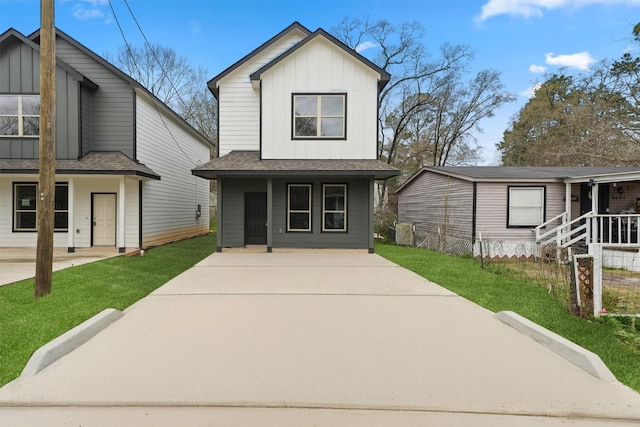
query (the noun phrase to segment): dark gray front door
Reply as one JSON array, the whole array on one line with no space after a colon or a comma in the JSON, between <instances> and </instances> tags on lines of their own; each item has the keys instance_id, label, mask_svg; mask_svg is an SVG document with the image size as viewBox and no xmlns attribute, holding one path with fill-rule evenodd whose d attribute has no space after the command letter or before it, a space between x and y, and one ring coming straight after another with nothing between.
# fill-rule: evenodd
<instances>
[{"instance_id":1,"label":"dark gray front door","mask_svg":"<svg viewBox=\"0 0 640 427\"><path fill-rule=\"evenodd\" d=\"M267 240L266 226L267 218L267 196L266 192L259 192L257 193L245 193L245 245L267 245Z\"/></svg>"}]
</instances>

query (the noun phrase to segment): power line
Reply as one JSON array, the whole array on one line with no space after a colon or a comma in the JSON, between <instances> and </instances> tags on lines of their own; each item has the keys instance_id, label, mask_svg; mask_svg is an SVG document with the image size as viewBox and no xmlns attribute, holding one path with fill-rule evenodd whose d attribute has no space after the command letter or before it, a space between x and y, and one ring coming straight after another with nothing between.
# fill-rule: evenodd
<instances>
[{"instance_id":1,"label":"power line","mask_svg":"<svg viewBox=\"0 0 640 427\"><path fill-rule=\"evenodd\" d=\"M174 84L160 62L153 48L149 42L141 27L126 0L124 1L130 13L153 56L162 72L163 76L167 80L182 103L187 105L181 97ZM176 139L161 113L156 101L152 98L153 105L162 123L176 146L183 154L188 161L194 166L199 164L199 162L194 161L186 152L181 145ZM124 41L127 52L132 60L132 64L136 69L139 75L142 76L142 72L136 63L130 43L129 43L115 11L111 0L108 0L109 5L119 30Z\"/></svg>"}]
</instances>

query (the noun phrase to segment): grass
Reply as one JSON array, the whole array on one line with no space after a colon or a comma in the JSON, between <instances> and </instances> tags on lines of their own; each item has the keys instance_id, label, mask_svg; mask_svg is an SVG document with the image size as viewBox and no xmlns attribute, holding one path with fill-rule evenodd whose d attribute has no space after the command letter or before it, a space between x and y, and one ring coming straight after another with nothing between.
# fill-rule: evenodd
<instances>
[{"instance_id":1,"label":"grass","mask_svg":"<svg viewBox=\"0 0 640 427\"><path fill-rule=\"evenodd\" d=\"M51 294L34 300L34 280L30 279L0 287L0 387L17 377L34 351L46 343L106 308L124 309L129 306L215 251L216 245L215 233L204 236L185 240L157 247L147 251L143 257L116 257L54 272Z\"/></svg>"},{"instance_id":2,"label":"grass","mask_svg":"<svg viewBox=\"0 0 640 427\"><path fill-rule=\"evenodd\" d=\"M522 277L514 277L507 273L498 273L483 269L476 259L458 257L418 248L403 247L386 244L376 244L376 253L494 312L508 310L513 311L597 354L621 382L640 392L640 352L636 346L629 345L629 341L621 338L621 325L619 320L607 318L584 320L573 316L562 303L553 297L546 288Z\"/></svg>"}]
</instances>

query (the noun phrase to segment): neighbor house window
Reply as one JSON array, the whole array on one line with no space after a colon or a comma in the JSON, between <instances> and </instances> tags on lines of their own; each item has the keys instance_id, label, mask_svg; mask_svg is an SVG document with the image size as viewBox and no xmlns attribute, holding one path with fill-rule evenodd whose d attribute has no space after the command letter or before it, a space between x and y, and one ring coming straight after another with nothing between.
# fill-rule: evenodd
<instances>
[{"instance_id":1,"label":"neighbor house window","mask_svg":"<svg viewBox=\"0 0 640 427\"><path fill-rule=\"evenodd\" d=\"M311 231L311 204L312 186L309 184L288 184L288 199L287 222L287 231Z\"/></svg>"},{"instance_id":2,"label":"neighbor house window","mask_svg":"<svg viewBox=\"0 0 640 427\"><path fill-rule=\"evenodd\" d=\"M36 231L36 209L38 198L37 183L14 183L14 231ZM54 231L68 231L68 184L56 184L55 189L54 212Z\"/></svg>"},{"instance_id":3,"label":"neighbor house window","mask_svg":"<svg viewBox=\"0 0 640 427\"><path fill-rule=\"evenodd\" d=\"M346 101L346 94L293 94L293 138L336 139L344 139L346 136L345 121Z\"/></svg>"},{"instance_id":4,"label":"neighbor house window","mask_svg":"<svg viewBox=\"0 0 640 427\"><path fill-rule=\"evenodd\" d=\"M38 137L39 133L40 111L40 95L0 95L0 137Z\"/></svg>"},{"instance_id":5,"label":"neighbor house window","mask_svg":"<svg viewBox=\"0 0 640 427\"><path fill-rule=\"evenodd\" d=\"M527 187L510 186L508 189L508 227L534 227L542 224L545 220L545 206L546 190L545 186Z\"/></svg>"},{"instance_id":6,"label":"neighbor house window","mask_svg":"<svg viewBox=\"0 0 640 427\"><path fill-rule=\"evenodd\" d=\"M346 231L347 221L346 222L347 196L347 186L344 184L325 184L323 187L323 231Z\"/></svg>"}]
</instances>

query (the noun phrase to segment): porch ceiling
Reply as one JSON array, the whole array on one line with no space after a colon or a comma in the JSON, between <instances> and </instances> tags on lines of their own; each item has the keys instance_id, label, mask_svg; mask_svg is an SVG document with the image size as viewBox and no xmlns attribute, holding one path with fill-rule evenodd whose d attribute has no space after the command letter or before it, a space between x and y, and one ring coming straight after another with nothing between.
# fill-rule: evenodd
<instances>
[{"instance_id":1,"label":"porch ceiling","mask_svg":"<svg viewBox=\"0 0 640 427\"><path fill-rule=\"evenodd\" d=\"M213 160L192 170L192 174L205 178L214 179L220 176L268 176L279 177L295 175L302 176L320 175L327 176L373 176L377 179L385 179L399 175L400 171L392 166L377 160L355 159L346 160L330 159L293 159L271 160L260 159L259 151L233 151L222 157Z\"/></svg>"},{"instance_id":2,"label":"porch ceiling","mask_svg":"<svg viewBox=\"0 0 640 427\"><path fill-rule=\"evenodd\" d=\"M160 176L148 167L138 162L131 159L121 152L90 152L82 158L78 160L56 160L56 174L97 174L120 175L133 175L153 179L160 180ZM0 159L0 174L37 174L39 170L39 159Z\"/></svg>"}]
</instances>

